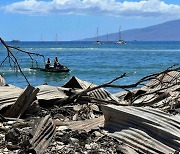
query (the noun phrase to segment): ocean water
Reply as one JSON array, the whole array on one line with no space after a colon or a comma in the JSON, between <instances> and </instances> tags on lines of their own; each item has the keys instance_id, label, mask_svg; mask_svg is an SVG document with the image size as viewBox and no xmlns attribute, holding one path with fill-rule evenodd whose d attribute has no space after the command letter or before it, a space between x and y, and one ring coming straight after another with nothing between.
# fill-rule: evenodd
<instances>
[{"instance_id":1,"label":"ocean water","mask_svg":"<svg viewBox=\"0 0 180 154\"><path fill-rule=\"evenodd\" d=\"M71 71L68 73L54 73L42 72L39 70L34 70L30 69L32 62L28 55L22 53L14 50L11 51L15 54L22 69L29 81L31 85L35 86L40 85L46 83L50 85L57 86L61 86L69 80L73 75L81 79L98 85L103 83L108 82L124 73L127 73L127 76L119 80L114 83L115 84L121 85L134 83L141 78L146 75L160 71L161 71L175 64L180 65L180 42L137 42L129 42L125 45L118 45L111 42L106 42L102 45L97 45L92 42L58 42L60 43L52 42L7 42L7 44L18 47L26 51L38 53L44 55L46 59L49 57L53 65L54 57L57 56L60 62L68 67ZM11 68L9 64L9 60L7 59L0 69L0 72L4 77L7 83L24 88L27 84L27 83L21 74L15 70ZM4 60L7 55L7 50L0 44L0 63ZM39 67L44 67L44 61L42 57L33 56L34 59L37 60ZM117 92L121 90L119 89L109 88L108 90L112 92ZM11 60L11 64L13 68L13 63Z\"/></svg>"}]
</instances>

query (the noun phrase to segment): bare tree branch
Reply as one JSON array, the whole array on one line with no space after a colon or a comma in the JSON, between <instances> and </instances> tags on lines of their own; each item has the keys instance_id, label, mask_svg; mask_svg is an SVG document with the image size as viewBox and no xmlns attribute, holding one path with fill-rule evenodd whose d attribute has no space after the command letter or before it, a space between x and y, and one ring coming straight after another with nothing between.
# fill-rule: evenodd
<instances>
[{"instance_id":1,"label":"bare tree branch","mask_svg":"<svg viewBox=\"0 0 180 154\"><path fill-rule=\"evenodd\" d=\"M19 51L28 55L32 61L32 65L33 65L33 61L35 61L37 66L38 66L38 64L36 60L32 57L32 55L39 56L43 57L44 61L45 64L45 59L44 55L36 53L30 52L25 51L17 47L11 46L6 44L4 40L1 38L0 37L0 42L3 44L7 51L7 55L3 61L1 62L0 67L3 65L6 60L10 60L8 61L11 68L13 69L13 67L11 63L12 61L14 66L14 67L17 71L19 68L19 70L25 79L29 86L30 84L28 80L22 70L17 59L11 50L11 49L15 49L15 50Z\"/></svg>"},{"instance_id":2,"label":"bare tree branch","mask_svg":"<svg viewBox=\"0 0 180 154\"><path fill-rule=\"evenodd\" d=\"M174 69L171 67L169 67L169 68L161 72L152 74L144 77L137 81L136 83L127 85L113 85L112 83L117 80L121 78L125 77L126 73L116 78L109 82L91 88L89 87L81 92L78 93L68 97L68 98L61 99L60 101L56 102L56 104L65 104L74 102L74 100L85 94L86 94L91 91L105 87L120 88L125 90L129 92L130 93L132 98L130 98L131 102L130 102L131 104L136 100L141 97L152 94L157 94L162 91L172 87L176 84L179 84L179 82L177 82L171 85L170 82L167 82L165 87L163 87L163 84L166 82L162 82L164 77L169 73L167 72L176 71L180 71L180 67ZM160 83L160 88L156 90L142 94L136 96L127 88L136 88L137 86L147 82L148 81L152 80L153 79L159 81L158 86ZM113 102L107 101L110 103L116 104L119 102ZM91 100L94 100L92 99L94 98L90 97ZM101 101L102 103L102 100L98 100ZM98 101L97 98L96 101ZM105 100L104 103L106 102ZM159 79L159 75L160 77Z\"/></svg>"}]
</instances>

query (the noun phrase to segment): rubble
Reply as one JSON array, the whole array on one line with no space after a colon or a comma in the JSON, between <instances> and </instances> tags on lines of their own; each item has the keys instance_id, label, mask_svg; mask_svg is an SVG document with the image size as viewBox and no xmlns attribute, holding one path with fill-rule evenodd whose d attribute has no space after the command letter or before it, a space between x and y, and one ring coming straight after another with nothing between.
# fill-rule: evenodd
<instances>
[{"instance_id":1,"label":"rubble","mask_svg":"<svg viewBox=\"0 0 180 154\"><path fill-rule=\"evenodd\" d=\"M130 85L112 85L113 82L125 76L124 74L109 82L98 86L81 80L76 77L72 77L63 87L55 87L47 85L41 85L36 87L28 86L25 90L11 85L5 85L5 81L1 82L0 91L0 153L4 154L11 153L35 153L39 154L44 153L82 153L86 154L97 153L118 153L135 153L178 153L180 150L180 144L179 123L180 117L179 113L180 109L180 68L168 69L164 71L144 77L134 84ZM112 94L103 88L106 87L121 88L125 90L116 94Z\"/></svg>"},{"instance_id":2,"label":"rubble","mask_svg":"<svg viewBox=\"0 0 180 154\"><path fill-rule=\"evenodd\" d=\"M111 137L102 130L101 129L93 130L92 130L88 132L81 130L75 130L73 131L68 129L66 130L57 132L55 139L54 137L55 142L46 150L46 153L52 153L50 152L59 153L88 153L86 154L95 153L105 153L109 154L114 153L119 153L119 145L121 145L121 143L119 143L119 141Z\"/></svg>"},{"instance_id":3,"label":"rubble","mask_svg":"<svg viewBox=\"0 0 180 154\"><path fill-rule=\"evenodd\" d=\"M145 85L138 89L129 91L127 92L116 94L114 95L117 96L120 100L120 101L127 105L130 104L134 106L148 106L161 109L165 111L169 111L171 112L177 108L180 107L180 72L176 71L168 71L170 72L165 72L158 75L149 82L145 84Z\"/></svg>"}]
</instances>

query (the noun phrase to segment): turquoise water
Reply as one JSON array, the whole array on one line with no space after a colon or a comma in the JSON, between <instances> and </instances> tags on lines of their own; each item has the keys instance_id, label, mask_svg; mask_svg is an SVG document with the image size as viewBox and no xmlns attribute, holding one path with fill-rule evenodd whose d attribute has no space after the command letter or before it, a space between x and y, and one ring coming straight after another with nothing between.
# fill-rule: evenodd
<instances>
[{"instance_id":1,"label":"turquoise water","mask_svg":"<svg viewBox=\"0 0 180 154\"><path fill-rule=\"evenodd\" d=\"M12 50L15 55L16 55L24 73L25 73L30 83L34 86L40 85L46 83L50 85L62 86L66 82L73 76L77 76L79 78L93 83L98 85L111 80L124 73L127 73L127 77L123 78L116 82L116 84L128 84L136 82L137 80L146 75L160 71L161 71L174 64L180 64L180 42L129 42L125 45L119 45L109 42L102 45L97 45L90 42L62 42L58 43L52 42L18 42L20 43L6 42L10 45L16 46L26 51L39 53L44 55L47 60L48 56L53 64L54 57L57 56L60 62L68 67L72 71L69 73L51 73L43 72L36 70L31 70L30 68L32 64L30 58L26 55L16 51ZM5 78L7 83L15 85L21 87L25 87L27 84L25 80L20 73L12 70L9 65L7 60L6 63L0 68L0 72ZM7 53L4 47L0 44L0 63L6 57ZM38 62L41 67L44 67L43 58L34 56L34 57ZM113 92L120 91L115 89L109 89Z\"/></svg>"}]
</instances>

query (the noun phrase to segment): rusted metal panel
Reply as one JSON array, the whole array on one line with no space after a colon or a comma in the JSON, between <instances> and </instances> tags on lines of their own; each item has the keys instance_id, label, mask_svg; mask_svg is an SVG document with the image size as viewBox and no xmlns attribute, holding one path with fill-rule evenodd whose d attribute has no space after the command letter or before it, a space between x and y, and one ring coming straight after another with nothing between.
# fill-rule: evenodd
<instances>
[{"instance_id":1,"label":"rusted metal panel","mask_svg":"<svg viewBox=\"0 0 180 154\"><path fill-rule=\"evenodd\" d=\"M30 141L31 144L33 149L35 150L37 154L43 154L44 150L45 151L53 137L54 136L56 127L52 119L48 114L47 116L46 116L39 121L41 122L38 122L35 126L34 124L33 132L34 130L33 134L33 138Z\"/></svg>"},{"instance_id":2,"label":"rusted metal panel","mask_svg":"<svg viewBox=\"0 0 180 154\"><path fill-rule=\"evenodd\" d=\"M115 137L134 149L139 151L143 153L173 153L176 151L180 151L180 126L179 119L180 121L180 116L171 116L168 114L159 110L147 108L128 106L125 107L112 105L105 105L107 106L102 106L102 110L105 117L105 122L104 127L109 131L111 135Z\"/></svg>"}]
</instances>

